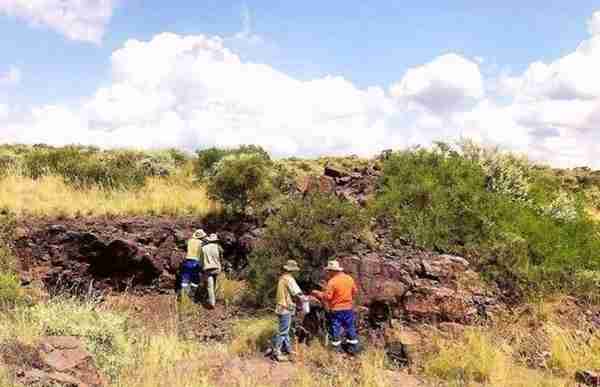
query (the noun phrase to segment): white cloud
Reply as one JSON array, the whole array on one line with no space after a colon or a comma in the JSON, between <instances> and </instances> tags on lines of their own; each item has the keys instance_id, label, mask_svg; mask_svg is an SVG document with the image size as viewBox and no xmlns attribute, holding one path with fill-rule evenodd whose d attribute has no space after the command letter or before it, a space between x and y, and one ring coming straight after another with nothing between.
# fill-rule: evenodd
<instances>
[{"instance_id":1,"label":"white cloud","mask_svg":"<svg viewBox=\"0 0 600 387\"><path fill-rule=\"evenodd\" d=\"M484 96L483 82L478 63L464 58L456 54L446 54L425 65L409 69L399 83L392 85L390 92L392 96L400 100L414 102L436 113L442 113L465 109Z\"/></svg>"},{"instance_id":2,"label":"white cloud","mask_svg":"<svg viewBox=\"0 0 600 387\"><path fill-rule=\"evenodd\" d=\"M0 73L0 85L15 85L20 83L22 76L20 69L14 66L11 66L8 71L4 73Z\"/></svg>"},{"instance_id":3,"label":"white cloud","mask_svg":"<svg viewBox=\"0 0 600 387\"><path fill-rule=\"evenodd\" d=\"M449 53L409 70L394 85L360 88L341 76L328 76L307 81L296 79L265 64L246 62L226 47L227 40L216 37L186 36L164 33L148 41L129 40L111 56L112 83L100 89L76 106L42 106L18 120L12 119L0 127L0 141L45 142L53 144L90 143L105 146L161 147L174 146L191 150L210 145L229 146L247 143L261 144L277 155L373 154L383 149L430 143L435 140L455 141L461 136L527 153L533 158L564 166L583 164L600 167L600 93L593 68L599 68L600 36L592 36L569 54L550 63L534 62L521 74L494 74L484 80L477 62Z\"/></svg>"},{"instance_id":4,"label":"white cloud","mask_svg":"<svg viewBox=\"0 0 600 387\"><path fill-rule=\"evenodd\" d=\"M26 21L35 26L46 26L73 40L100 43L105 32L106 27L110 20L114 9L118 0L0 0L0 12Z\"/></svg>"}]
</instances>

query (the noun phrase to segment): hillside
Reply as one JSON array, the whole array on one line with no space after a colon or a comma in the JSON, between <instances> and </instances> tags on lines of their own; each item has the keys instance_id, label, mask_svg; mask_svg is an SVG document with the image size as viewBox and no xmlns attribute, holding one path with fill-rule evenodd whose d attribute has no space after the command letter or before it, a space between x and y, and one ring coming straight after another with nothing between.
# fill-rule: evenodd
<instances>
[{"instance_id":1,"label":"hillside","mask_svg":"<svg viewBox=\"0 0 600 387\"><path fill-rule=\"evenodd\" d=\"M206 149L191 155L174 150L149 152L90 148L5 145L0 150L0 385L179 386L247 385L350 386L572 386L597 383L600 370L600 257L600 227L595 216L600 206L600 173L587 169L557 170L531 163L526 158L466 142L458 145L439 144L436 148L385 152L377 158L274 159L260 147L246 146L235 149ZM275 278L284 260L297 259L302 269L298 280L305 291L320 287L324 263L336 257L359 284L360 332L366 351L355 359L331 353L320 344L321 330L315 313L300 317L296 363L276 365L261 356L275 328L272 309ZM219 234L225 253L227 271L219 280L219 306L214 311L175 296L176 279L188 239L197 227Z\"/></svg>"}]
</instances>

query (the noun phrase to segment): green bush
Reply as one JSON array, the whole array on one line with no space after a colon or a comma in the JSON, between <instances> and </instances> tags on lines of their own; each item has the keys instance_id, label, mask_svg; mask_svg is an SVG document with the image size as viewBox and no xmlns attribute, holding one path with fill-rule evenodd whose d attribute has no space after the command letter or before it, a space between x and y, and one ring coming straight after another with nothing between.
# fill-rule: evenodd
<instances>
[{"instance_id":1,"label":"green bush","mask_svg":"<svg viewBox=\"0 0 600 387\"><path fill-rule=\"evenodd\" d=\"M463 246L467 249L474 245L478 245L491 231L493 224L486 215L493 211L497 199L486 190L486 175L480 166L455 152L442 149L432 151L422 149L395 153L384 163L384 175L381 182L381 192L376 203L377 213L381 216L392 220L393 229L397 236L411 241L418 246L446 251L455 246Z\"/></svg>"},{"instance_id":2,"label":"green bush","mask_svg":"<svg viewBox=\"0 0 600 387\"><path fill-rule=\"evenodd\" d=\"M101 152L94 148L85 148L73 146L59 148L35 148L24 156L22 163L22 173L26 176L35 179L50 175L58 175L63 177L65 182L78 188L88 188L95 186L105 189L117 189L138 188L144 185L146 177L149 173L142 163L140 154L132 151L113 151Z\"/></svg>"},{"instance_id":3,"label":"green bush","mask_svg":"<svg viewBox=\"0 0 600 387\"><path fill-rule=\"evenodd\" d=\"M197 151L197 157L194 166L194 172L198 178L202 178L208 176L214 172L214 166L220 161L227 156L246 154L255 154L266 160L270 160L270 155L262 147L254 145L243 145L236 148L221 148L213 147Z\"/></svg>"},{"instance_id":4,"label":"green bush","mask_svg":"<svg viewBox=\"0 0 600 387\"><path fill-rule=\"evenodd\" d=\"M219 161L214 167L214 172L207 180L207 191L210 197L221 202L227 209L231 210L235 213L243 213L251 206L258 207L265 203L273 194L273 188L270 176L272 163L269 159L258 153L241 153L227 156Z\"/></svg>"},{"instance_id":5,"label":"green bush","mask_svg":"<svg viewBox=\"0 0 600 387\"><path fill-rule=\"evenodd\" d=\"M313 195L303 198L288 198L276 214L270 217L266 223L266 231L261 246L253 252L249 258L250 270L249 281L260 304L272 302L274 296L276 280L284 262L289 259L296 259L302 268L300 275L302 279L310 281L313 273L320 271L327 261L336 255L348 251L355 242L355 238L365 227L366 218L360 209L331 195Z\"/></svg>"},{"instance_id":6,"label":"green bush","mask_svg":"<svg viewBox=\"0 0 600 387\"><path fill-rule=\"evenodd\" d=\"M77 160L64 164L59 171L67 183L79 188L88 188L93 186L97 186L106 189L126 189L139 188L145 185L146 179L148 172L139 161L136 153L123 151L111 155L102 159L92 158Z\"/></svg>"},{"instance_id":7,"label":"green bush","mask_svg":"<svg viewBox=\"0 0 600 387\"><path fill-rule=\"evenodd\" d=\"M491 176L479 159L456 152L448 147L441 146L433 150L423 149L393 153L384 164L384 175L374 209L379 219L389 222L396 237L403 238L418 246L440 251L465 255L485 271L494 275L504 275L508 272L528 281L540 281L536 287L541 288L568 283L565 278L572 278L582 270L600 270L600 228L585 212L582 198L561 191L559 180L545 170L530 166L528 170L520 164L518 173ZM509 181L523 181L522 176L527 176L527 184L513 184ZM503 184L490 184L490 178L497 179Z\"/></svg>"},{"instance_id":8,"label":"green bush","mask_svg":"<svg viewBox=\"0 0 600 387\"><path fill-rule=\"evenodd\" d=\"M16 275L11 272L0 272L0 311L13 308L24 303L25 297L23 292L21 288L19 279Z\"/></svg>"}]
</instances>

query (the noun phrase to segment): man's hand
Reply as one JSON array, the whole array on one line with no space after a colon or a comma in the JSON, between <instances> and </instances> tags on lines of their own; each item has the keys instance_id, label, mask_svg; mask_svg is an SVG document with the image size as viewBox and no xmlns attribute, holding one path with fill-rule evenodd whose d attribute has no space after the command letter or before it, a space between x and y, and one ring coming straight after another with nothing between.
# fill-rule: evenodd
<instances>
[{"instance_id":1,"label":"man's hand","mask_svg":"<svg viewBox=\"0 0 600 387\"><path fill-rule=\"evenodd\" d=\"M320 300L322 298L323 292L315 290L314 289L311 293L312 296Z\"/></svg>"}]
</instances>

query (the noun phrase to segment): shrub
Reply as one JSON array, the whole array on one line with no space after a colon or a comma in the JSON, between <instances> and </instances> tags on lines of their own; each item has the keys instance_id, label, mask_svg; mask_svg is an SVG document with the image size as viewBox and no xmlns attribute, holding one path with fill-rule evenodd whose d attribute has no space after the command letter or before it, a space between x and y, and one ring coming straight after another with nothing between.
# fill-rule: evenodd
<instances>
[{"instance_id":1,"label":"shrub","mask_svg":"<svg viewBox=\"0 0 600 387\"><path fill-rule=\"evenodd\" d=\"M531 183L530 173L531 165L525 157L515 155L507 152L503 152L498 148L485 148L469 140L464 140L459 145L460 153L467 159L475 162L482 167L486 174L487 183L487 187L490 191L504 194L509 196L516 200L525 201L529 200L529 187Z\"/></svg>"},{"instance_id":2,"label":"shrub","mask_svg":"<svg viewBox=\"0 0 600 387\"><path fill-rule=\"evenodd\" d=\"M520 170L520 176L528 175L527 195L518 194L524 186L513 191L515 185L504 184L500 190L489 184L489 176L478 160L454 151L447 147L441 146L433 150L422 149L393 153L384 163L384 172L374 210L379 218L390 223L394 234L418 246L467 256L489 275L502 279L508 274L534 283L536 289L556 289L569 282L564 278L572 278L580 270L600 270L600 258L597 254L600 248L600 228L585 212L582 199L560 190L560 181L542 169Z\"/></svg>"},{"instance_id":3,"label":"shrub","mask_svg":"<svg viewBox=\"0 0 600 387\"><path fill-rule=\"evenodd\" d=\"M258 207L267 201L273 193L273 190L270 178L270 169L272 165L271 161L258 153L242 153L227 156L217 163L214 167L214 173L207 179L207 190L210 197L219 201L228 209L236 213L243 213L251 206Z\"/></svg>"},{"instance_id":4,"label":"shrub","mask_svg":"<svg viewBox=\"0 0 600 387\"><path fill-rule=\"evenodd\" d=\"M251 268L249 280L259 303L264 304L272 301L274 294L277 277L285 260L290 259L297 260L302 269L301 278L310 281L313 273L321 268L326 262L337 254L348 251L355 241L355 237L365 228L365 217L363 212L355 206L332 195L310 195L303 199L297 198L288 198L276 214L270 217L266 223L266 230L262 245L252 253L249 259Z\"/></svg>"},{"instance_id":5,"label":"shrub","mask_svg":"<svg viewBox=\"0 0 600 387\"><path fill-rule=\"evenodd\" d=\"M0 310L12 309L13 308L24 303L25 297L20 285L20 280L15 274L6 272L0 272Z\"/></svg>"},{"instance_id":6,"label":"shrub","mask_svg":"<svg viewBox=\"0 0 600 387\"><path fill-rule=\"evenodd\" d=\"M145 185L147 174L143 165L139 163L136 155L132 152L127 152L123 151L109 156L103 159L91 158L76 160L72 160L66 163L59 169L58 173L63 176L66 182L78 188L89 188L93 186L97 186L104 189L120 189L139 188Z\"/></svg>"},{"instance_id":7,"label":"shrub","mask_svg":"<svg viewBox=\"0 0 600 387\"><path fill-rule=\"evenodd\" d=\"M79 188L87 188L95 186L105 189L112 189L135 188L143 186L147 175L143 165L140 161L140 155L131 151L122 151L100 152L96 149L70 146L62 148L36 148L24 156L23 163L23 172L25 176L35 179L50 175L58 175L63 177L65 182Z\"/></svg>"},{"instance_id":8,"label":"shrub","mask_svg":"<svg viewBox=\"0 0 600 387\"><path fill-rule=\"evenodd\" d=\"M213 147L197 151L197 158L194 167L194 171L197 177L202 178L207 176L213 173L213 167L220 161L227 156L246 154L255 154L266 160L270 160L270 155L262 147L254 145L243 145L236 148L229 148L231 149Z\"/></svg>"},{"instance_id":9,"label":"shrub","mask_svg":"<svg viewBox=\"0 0 600 387\"><path fill-rule=\"evenodd\" d=\"M455 152L442 149L432 151L420 150L395 153L384 163L384 175L381 182L382 189L376 205L378 215L392 220L394 231L399 237L407 239L419 246L445 251L457 246L463 246L467 249L473 245L478 245L490 231L492 225L485 215L493 211L495 197L486 191L486 175L480 166Z\"/></svg>"},{"instance_id":10,"label":"shrub","mask_svg":"<svg viewBox=\"0 0 600 387\"><path fill-rule=\"evenodd\" d=\"M212 170L212 167L229 153L227 150L214 147L203 150L197 151L197 158L194 170L196 175L200 177L209 175Z\"/></svg>"}]
</instances>

